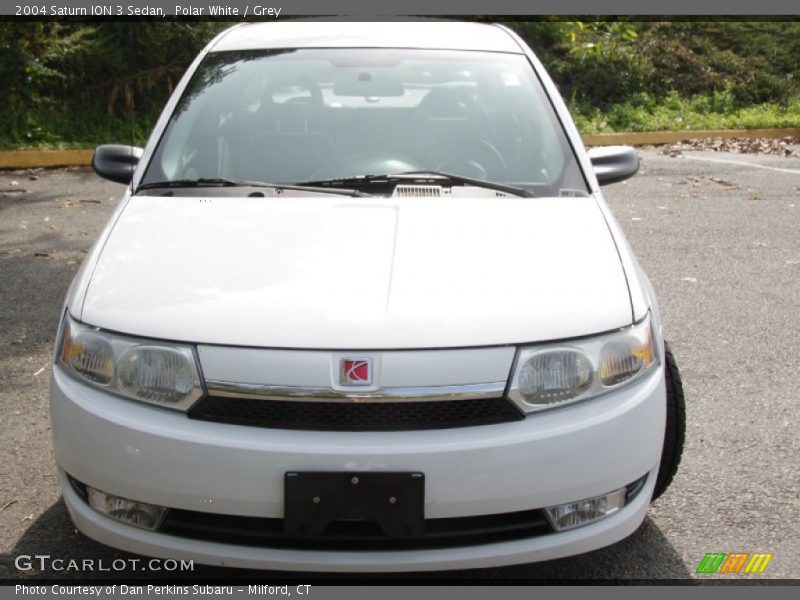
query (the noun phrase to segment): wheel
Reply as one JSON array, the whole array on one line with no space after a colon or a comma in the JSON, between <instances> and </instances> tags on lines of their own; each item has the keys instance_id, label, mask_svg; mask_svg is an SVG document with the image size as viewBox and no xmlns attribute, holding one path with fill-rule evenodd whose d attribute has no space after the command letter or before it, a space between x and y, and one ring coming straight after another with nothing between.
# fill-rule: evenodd
<instances>
[{"instance_id":1,"label":"wheel","mask_svg":"<svg viewBox=\"0 0 800 600\"><path fill-rule=\"evenodd\" d=\"M665 341L665 371L667 414L663 449L657 478L652 499L655 500L667 490L677 472L683 450L685 438L685 400L681 377L674 357L669 346Z\"/></svg>"}]
</instances>

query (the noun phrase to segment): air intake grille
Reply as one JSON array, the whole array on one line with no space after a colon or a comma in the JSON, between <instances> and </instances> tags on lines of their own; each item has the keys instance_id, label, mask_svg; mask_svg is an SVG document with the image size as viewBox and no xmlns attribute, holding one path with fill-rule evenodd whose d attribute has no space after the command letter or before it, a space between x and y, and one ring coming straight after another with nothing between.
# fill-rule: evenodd
<instances>
[{"instance_id":1,"label":"air intake grille","mask_svg":"<svg viewBox=\"0 0 800 600\"><path fill-rule=\"evenodd\" d=\"M387 431L440 429L495 424L520 420L524 417L512 404L503 397L479 399L416 402L412 401L383 403L352 403L247 399L210 396L200 401L189 413L190 418L209 421L269 428L306 430L363 431Z\"/></svg>"},{"instance_id":2,"label":"air intake grille","mask_svg":"<svg viewBox=\"0 0 800 600\"><path fill-rule=\"evenodd\" d=\"M290 537L284 534L283 519L246 517L212 514L186 510L170 509L159 531L173 536L245 546L329 550L404 550L453 547L493 543L546 535L553 532L542 511L538 509L511 513L452 518L425 519L425 534L421 538L405 539L387 538L373 522L350 521L333 522L322 536L307 539Z\"/></svg>"},{"instance_id":3,"label":"air intake grille","mask_svg":"<svg viewBox=\"0 0 800 600\"><path fill-rule=\"evenodd\" d=\"M440 186L403 185L396 185L393 196L396 197L438 197L442 195L442 187Z\"/></svg>"}]
</instances>

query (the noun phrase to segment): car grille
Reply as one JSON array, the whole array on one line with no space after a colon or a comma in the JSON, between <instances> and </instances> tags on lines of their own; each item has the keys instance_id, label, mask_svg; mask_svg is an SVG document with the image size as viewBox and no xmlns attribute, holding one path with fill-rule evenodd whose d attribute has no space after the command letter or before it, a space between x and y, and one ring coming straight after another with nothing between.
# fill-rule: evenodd
<instances>
[{"instance_id":1,"label":"car grille","mask_svg":"<svg viewBox=\"0 0 800 600\"><path fill-rule=\"evenodd\" d=\"M352 431L393 431L452 428L494 424L521 420L524 416L504 397L439 401L414 401L375 403L324 402L234 398L209 396L195 405L189 413L190 418L225 423L283 429Z\"/></svg>"},{"instance_id":2,"label":"car grille","mask_svg":"<svg viewBox=\"0 0 800 600\"><path fill-rule=\"evenodd\" d=\"M411 539L388 538L376 523L361 521L338 521L331 524L323 535L311 538L288 537L284 532L283 519L219 515L171 508L158 531L179 537L245 546L318 550L408 550L453 547L493 543L529 538L553 532L541 509L502 514L452 518L426 519L424 536Z\"/></svg>"}]
</instances>

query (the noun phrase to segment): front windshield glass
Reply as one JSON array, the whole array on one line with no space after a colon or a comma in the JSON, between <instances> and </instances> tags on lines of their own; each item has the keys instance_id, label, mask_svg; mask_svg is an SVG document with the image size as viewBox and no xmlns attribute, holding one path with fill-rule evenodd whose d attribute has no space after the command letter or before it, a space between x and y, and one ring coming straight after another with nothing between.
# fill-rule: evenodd
<instances>
[{"instance_id":1,"label":"front windshield glass","mask_svg":"<svg viewBox=\"0 0 800 600\"><path fill-rule=\"evenodd\" d=\"M266 182L295 183L417 171L437 171L485 181L524 187L537 196L553 196L563 189L587 191L586 184L559 123L528 60L522 55L486 52L382 49L304 49L300 50L218 52L209 54L197 69L169 121L141 183L219 178Z\"/></svg>"}]
</instances>

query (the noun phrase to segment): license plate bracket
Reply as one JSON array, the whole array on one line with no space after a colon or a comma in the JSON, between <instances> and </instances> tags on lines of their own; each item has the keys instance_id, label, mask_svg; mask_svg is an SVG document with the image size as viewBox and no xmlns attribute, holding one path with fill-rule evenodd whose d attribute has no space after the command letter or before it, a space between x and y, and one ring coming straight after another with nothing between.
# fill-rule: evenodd
<instances>
[{"instance_id":1,"label":"license plate bracket","mask_svg":"<svg viewBox=\"0 0 800 600\"><path fill-rule=\"evenodd\" d=\"M388 538L410 539L422 536L424 532L424 474L417 472L370 472L366 473L338 472L292 472L284 473L284 531L287 536L304 538L322 536L331 522L351 520L376 522Z\"/></svg>"}]
</instances>

